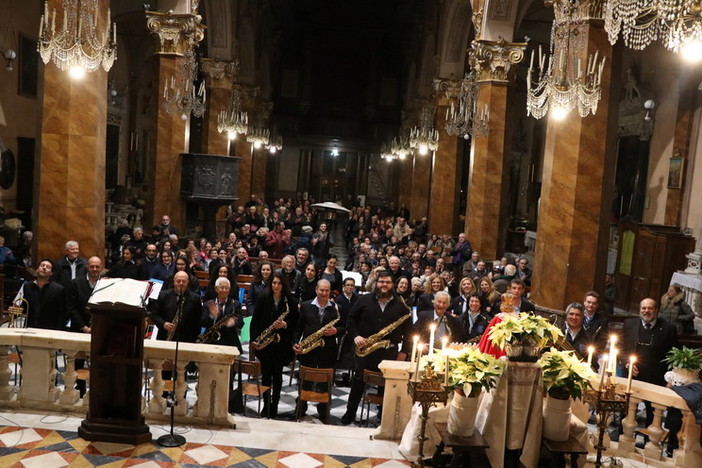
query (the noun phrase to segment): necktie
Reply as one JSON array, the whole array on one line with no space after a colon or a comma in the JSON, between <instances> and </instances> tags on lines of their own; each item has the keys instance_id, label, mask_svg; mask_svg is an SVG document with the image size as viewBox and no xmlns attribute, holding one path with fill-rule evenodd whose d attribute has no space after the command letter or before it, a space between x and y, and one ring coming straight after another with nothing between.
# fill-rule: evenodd
<instances>
[{"instance_id":1,"label":"necktie","mask_svg":"<svg viewBox=\"0 0 702 468\"><path fill-rule=\"evenodd\" d=\"M646 329L649 330L652 328L652 324L648 323L645 326Z\"/></svg>"}]
</instances>

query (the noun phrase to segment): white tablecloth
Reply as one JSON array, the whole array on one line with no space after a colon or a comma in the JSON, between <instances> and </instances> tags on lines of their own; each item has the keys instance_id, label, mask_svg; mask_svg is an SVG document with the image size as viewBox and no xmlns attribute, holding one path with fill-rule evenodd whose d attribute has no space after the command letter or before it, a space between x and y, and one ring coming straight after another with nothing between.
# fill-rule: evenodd
<instances>
[{"instance_id":1,"label":"white tablecloth","mask_svg":"<svg viewBox=\"0 0 702 468\"><path fill-rule=\"evenodd\" d=\"M672 276L670 284L678 284L681 286L690 288L702 292L702 276L699 275L687 274L679 272L675 272Z\"/></svg>"}]
</instances>

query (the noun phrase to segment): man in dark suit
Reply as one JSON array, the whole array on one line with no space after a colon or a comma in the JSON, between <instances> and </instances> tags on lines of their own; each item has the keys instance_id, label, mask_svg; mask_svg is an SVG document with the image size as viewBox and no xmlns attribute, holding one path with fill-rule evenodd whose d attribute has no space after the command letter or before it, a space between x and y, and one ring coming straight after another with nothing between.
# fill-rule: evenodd
<instances>
[{"instance_id":1,"label":"man in dark suit","mask_svg":"<svg viewBox=\"0 0 702 468\"><path fill-rule=\"evenodd\" d=\"M449 294L444 291L440 291L435 294L433 302L434 310L418 311L418 319L414 326L413 335L418 334L420 343L428 343L430 339L430 328L432 324L435 325L434 341L433 346L439 349L442 345L442 339L445 337L448 343L464 341L464 337L463 328L459 318L448 313L447 314L450 298Z\"/></svg>"},{"instance_id":2,"label":"man in dark suit","mask_svg":"<svg viewBox=\"0 0 702 468\"><path fill-rule=\"evenodd\" d=\"M608 318L598 311L600 295L594 291L587 291L585 295L583 304L584 308L583 326L590 338L592 344L598 353L603 352L607 344L608 330Z\"/></svg>"},{"instance_id":3,"label":"man in dark suit","mask_svg":"<svg viewBox=\"0 0 702 468\"><path fill-rule=\"evenodd\" d=\"M590 337L583 326L584 306L577 302L569 304L566 308L566 322L562 330L564 334L566 342L576 351L579 357L587 355L587 349L590 344Z\"/></svg>"},{"instance_id":4,"label":"man in dark suit","mask_svg":"<svg viewBox=\"0 0 702 468\"><path fill-rule=\"evenodd\" d=\"M28 303L22 303L22 307L27 315L27 327L60 330L65 330L66 313L65 288L51 279L54 263L49 259L42 259L38 264L35 281L25 281L17 297L23 297Z\"/></svg>"},{"instance_id":5,"label":"man in dark suit","mask_svg":"<svg viewBox=\"0 0 702 468\"><path fill-rule=\"evenodd\" d=\"M343 372L342 379L337 384L337 386L351 386L349 373L354 365L354 350L353 341L347 332L340 337L340 350L335 368L350 371L348 372ZM343 281L342 292L334 299L337 305L344 323L348 320L349 314L359 297L355 290L355 281L352 277L348 277Z\"/></svg>"},{"instance_id":6,"label":"man in dark suit","mask_svg":"<svg viewBox=\"0 0 702 468\"><path fill-rule=\"evenodd\" d=\"M167 340L169 333L174 332L171 341L195 342L199 332L199 322L201 315L201 306L197 294L188 290L189 278L187 273L183 271L175 273L173 288L161 291L151 316L152 320L159 330L157 340ZM177 314L182 300L182 310L179 318Z\"/></svg>"},{"instance_id":7,"label":"man in dark suit","mask_svg":"<svg viewBox=\"0 0 702 468\"><path fill-rule=\"evenodd\" d=\"M635 355L637 359L633 369L634 379L662 386L666 385L664 375L667 370L667 363L661 362L668 350L678 345L676 326L658 317L658 310L656 301L648 297L640 302L640 318L629 319L624 322L622 351L621 356L623 363L627 364L630 355ZM647 417L646 426L651 424L653 417L653 413L650 403L646 402Z\"/></svg>"},{"instance_id":8,"label":"man in dark suit","mask_svg":"<svg viewBox=\"0 0 702 468\"><path fill-rule=\"evenodd\" d=\"M67 288L71 280L86 274L86 267L87 263L86 259L80 256L80 251L78 242L71 240L65 243L65 256L62 258L56 261L56 269L54 272L54 280L59 284L65 288Z\"/></svg>"},{"instance_id":9,"label":"man in dark suit","mask_svg":"<svg viewBox=\"0 0 702 468\"><path fill-rule=\"evenodd\" d=\"M315 291L317 295L314 299L301 303L296 329L293 338L293 350L296 354L301 364L307 367L322 368L333 368L336 362L338 350L338 340L345 332L345 323L336 304L330 300L331 286L328 280L322 279L317 282ZM329 323L338 319L338 321L324 330L322 339L324 344L304 354L301 354L300 340L304 339L313 334ZM316 408L321 421L326 423L328 419L328 404L319 403ZM302 407L299 413L304 414L306 410L306 402L300 403ZM318 391L324 392L330 390L327 388L318 388Z\"/></svg>"},{"instance_id":10,"label":"man in dark suit","mask_svg":"<svg viewBox=\"0 0 702 468\"><path fill-rule=\"evenodd\" d=\"M155 244L148 244L145 248L144 253L144 257L141 261L139 265L139 278L143 280L147 280L153 277L152 273L156 266L158 265L159 261L157 248Z\"/></svg>"},{"instance_id":11,"label":"man in dark suit","mask_svg":"<svg viewBox=\"0 0 702 468\"><path fill-rule=\"evenodd\" d=\"M525 296L526 288L525 283L521 280L515 278L510 281L509 291L515 298L514 305L519 311L533 314L536 310L534 304L527 300ZM499 298L491 309L495 310L500 310L501 301Z\"/></svg>"},{"instance_id":12,"label":"man in dark suit","mask_svg":"<svg viewBox=\"0 0 702 468\"><path fill-rule=\"evenodd\" d=\"M76 278L71 281L66 291L66 300L68 315L70 319L70 332L91 334L91 315L86 306L96 284L100 277L102 270L102 262L99 257L93 256L88 259L87 264L87 274ZM80 392L81 399L86 391L86 384L85 380L77 379L75 388ZM85 359L75 359L75 370L82 369L85 363Z\"/></svg>"},{"instance_id":13,"label":"man in dark suit","mask_svg":"<svg viewBox=\"0 0 702 468\"><path fill-rule=\"evenodd\" d=\"M357 347L366 345L366 339L386 327L404 317L411 317L411 313L408 308L393 292L393 282L390 273L382 270L378 275L375 289L372 293L361 296L352 309L347 322L349 336ZM355 374L348 400L347 409L341 420L342 424L347 425L353 422L363 393L363 370L368 369L377 372L379 363L383 360L398 360L402 361L406 360L409 338L411 320L406 319L382 338L389 340L391 344L389 348L380 348L363 357L357 356ZM403 343L402 351L398 352L399 343Z\"/></svg>"}]
</instances>

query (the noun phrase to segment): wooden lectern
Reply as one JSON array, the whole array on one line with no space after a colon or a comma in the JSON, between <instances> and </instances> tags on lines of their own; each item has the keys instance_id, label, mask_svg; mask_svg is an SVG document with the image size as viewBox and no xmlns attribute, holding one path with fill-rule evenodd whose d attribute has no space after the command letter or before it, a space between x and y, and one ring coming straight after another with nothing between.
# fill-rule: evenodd
<instances>
[{"instance_id":1,"label":"wooden lectern","mask_svg":"<svg viewBox=\"0 0 702 468\"><path fill-rule=\"evenodd\" d=\"M145 312L143 308L116 303L117 304L87 304L92 316L91 334L90 397L87 418L83 420L77 432L84 440L132 444L137 445L151 440L151 434L141 411L141 400L144 326Z\"/></svg>"}]
</instances>

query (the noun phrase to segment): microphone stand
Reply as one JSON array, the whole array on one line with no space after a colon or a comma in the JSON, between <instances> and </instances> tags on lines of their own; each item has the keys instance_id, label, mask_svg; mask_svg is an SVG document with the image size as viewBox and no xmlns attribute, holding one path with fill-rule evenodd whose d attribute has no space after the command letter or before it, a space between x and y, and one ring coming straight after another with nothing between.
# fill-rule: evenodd
<instances>
[{"instance_id":1,"label":"microphone stand","mask_svg":"<svg viewBox=\"0 0 702 468\"><path fill-rule=\"evenodd\" d=\"M178 447L186 443L186 439L181 435L174 433L174 412L177 405L176 387L177 375L177 367L179 347L180 338L178 334L176 334L177 330L174 331L175 345L174 365L171 380L173 383L173 390L171 396L170 419L170 433L160 436L157 440L158 444L163 447ZM184 305L186 290L183 294L180 303L178 313L182 315L182 310Z\"/></svg>"}]
</instances>

